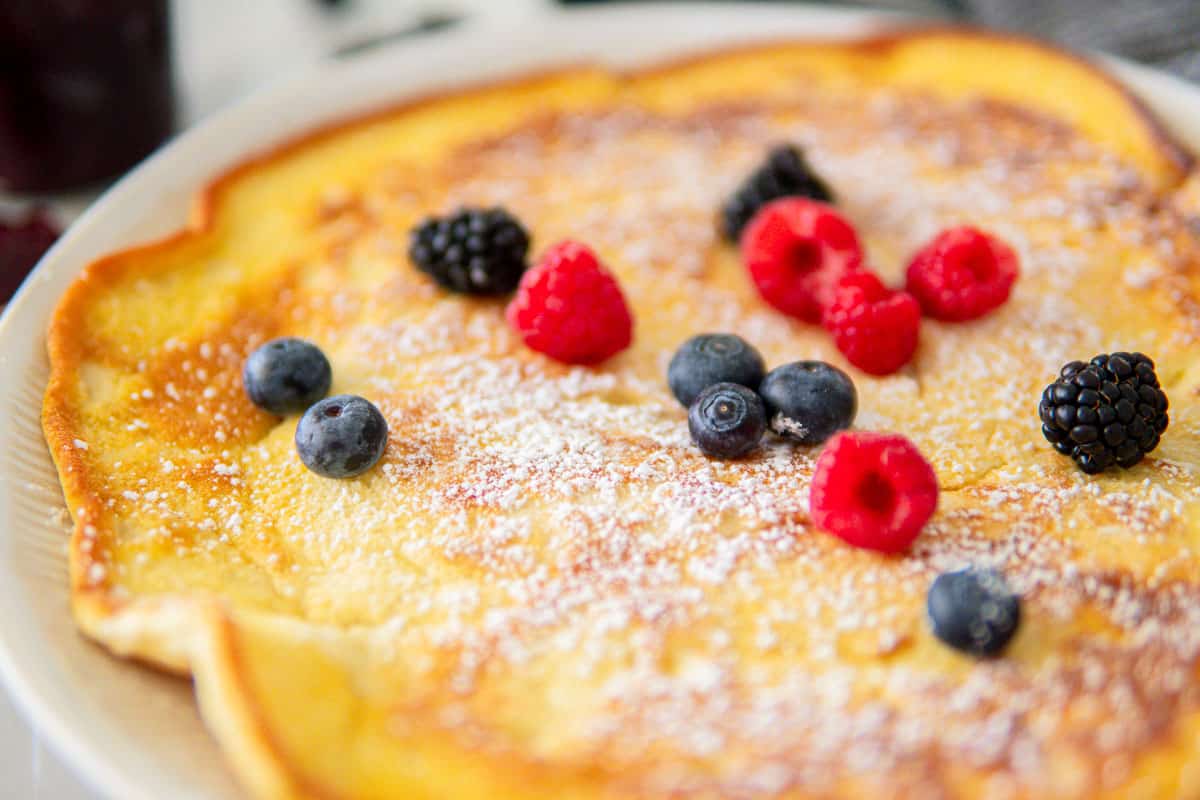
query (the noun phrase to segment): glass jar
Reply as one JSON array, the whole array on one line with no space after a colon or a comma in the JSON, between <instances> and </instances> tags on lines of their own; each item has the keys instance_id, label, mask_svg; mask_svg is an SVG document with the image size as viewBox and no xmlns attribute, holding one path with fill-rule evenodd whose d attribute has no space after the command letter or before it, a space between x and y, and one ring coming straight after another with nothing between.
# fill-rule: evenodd
<instances>
[{"instance_id":1,"label":"glass jar","mask_svg":"<svg viewBox=\"0 0 1200 800\"><path fill-rule=\"evenodd\" d=\"M86 186L121 174L157 147L172 131L175 115L170 49L168 0L0 0L0 189L14 191L59 191Z\"/></svg>"}]
</instances>

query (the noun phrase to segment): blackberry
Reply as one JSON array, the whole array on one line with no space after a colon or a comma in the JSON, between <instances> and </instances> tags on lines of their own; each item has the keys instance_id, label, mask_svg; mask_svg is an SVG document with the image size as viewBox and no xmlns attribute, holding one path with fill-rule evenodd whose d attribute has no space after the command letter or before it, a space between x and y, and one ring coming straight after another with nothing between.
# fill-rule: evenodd
<instances>
[{"instance_id":1,"label":"blackberry","mask_svg":"<svg viewBox=\"0 0 1200 800\"><path fill-rule=\"evenodd\" d=\"M1059 379L1044 389L1039 406L1043 434L1059 453L1070 456L1086 474L1098 474L1114 464L1130 469L1156 447L1169 422L1167 398L1160 387L1152 359L1140 353L1118 352L1094 357L1089 363L1074 361L1063 366Z\"/></svg>"},{"instance_id":2,"label":"blackberry","mask_svg":"<svg viewBox=\"0 0 1200 800\"><path fill-rule=\"evenodd\" d=\"M514 291L526 269L526 259L530 242L528 233L518 220L502 208L462 208L447 216L428 218L411 232L409 255L416 268L428 274L442 287L457 292L479 295L499 295Z\"/></svg>"},{"instance_id":3,"label":"blackberry","mask_svg":"<svg viewBox=\"0 0 1200 800\"><path fill-rule=\"evenodd\" d=\"M800 196L826 203L834 203L833 194L823 180L813 172L800 149L792 144L774 146L769 152L767 158L739 187L722 208L721 217L722 232L727 239L737 242L743 229L762 206L781 197Z\"/></svg>"}]
</instances>

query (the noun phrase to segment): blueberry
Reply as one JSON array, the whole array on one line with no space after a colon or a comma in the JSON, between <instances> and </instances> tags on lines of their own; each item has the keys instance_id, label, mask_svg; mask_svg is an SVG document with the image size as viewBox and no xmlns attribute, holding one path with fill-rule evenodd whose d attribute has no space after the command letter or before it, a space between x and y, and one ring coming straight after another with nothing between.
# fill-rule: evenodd
<instances>
[{"instance_id":1,"label":"blueberry","mask_svg":"<svg viewBox=\"0 0 1200 800\"><path fill-rule=\"evenodd\" d=\"M705 334L692 337L682 344L673 356L668 369L668 384L675 397L686 407L691 405L702 391L715 383L730 382L756 390L765 370L763 358L756 349L738 336L731 334Z\"/></svg>"},{"instance_id":2,"label":"blueberry","mask_svg":"<svg viewBox=\"0 0 1200 800\"><path fill-rule=\"evenodd\" d=\"M927 610L936 636L949 646L975 656L993 656L1003 650L1017 630L1020 620L1020 600L1010 590L1001 575L993 570L966 569L961 571L944 573L936 578L929 590L927 600Z\"/></svg>"},{"instance_id":3,"label":"blueberry","mask_svg":"<svg viewBox=\"0 0 1200 800\"><path fill-rule=\"evenodd\" d=\"M728 459L737 458L754 449L760 441L766 426L765 407L756 392L741 385L725 382L710 386L699 395L689 409L688 422L692 439L706 455Z\"/></svg>"},{"instance_id":4,"label":"blueberry","mask_svg":"<svg viewBox=\"0 0 1200 800\"><path fill-rule=\"evenodd\" d=\"M331 478L347 478L356 476L370 469L380 458L386 445L388 434L387 422L377 407L362 397L351 395L338 395L315 403L301 418L296 428L295 443L301 460L313 473Z\"/></svg>"},{"instance_id":5,"label":"blueberry","mask_svg":"<svg viewBox=\"0 0 1200 800\"><path fill-rule=\"evenodd\" d=\"M847 374L829 364L818 361L800 361L777 367L767 374L759 386L759 392L766 406L771 429L780 435L789 437L806 444L817 444L825 441L836 432L851 427L857 411L857 393L853 382Z\"/></svg>"},{"instance_id":6,"label":"blueberry","mask_svg":"<svg viewBox=\"0 0 1200 800\"><path fill-rule=\"evenodd\" d=\"M277 415L303 411L326 395L331 387L332 373L329 362L319 348L307 341L295 338L279 338L266 343L250 354L243 367L243 383L248 396L258 406Z\"/></svg>"}]
</instances>

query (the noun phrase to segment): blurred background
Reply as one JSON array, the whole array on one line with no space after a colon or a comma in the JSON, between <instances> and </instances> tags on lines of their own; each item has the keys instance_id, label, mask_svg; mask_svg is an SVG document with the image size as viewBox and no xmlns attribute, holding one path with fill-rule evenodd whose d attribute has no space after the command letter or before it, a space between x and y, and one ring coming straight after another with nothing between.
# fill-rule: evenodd
<instances>
[{"instance_id":1,"label":"blurred background","mask_svg":"<svg viewBox=\"0 0 1200 800\"><path fill-rule=\"evenodd\" d=\"M107 186L169 138L267 83L286 78L325 58L340 58L456 26L479 22L536 24L537 15L583 6L633 6L636 0L0 0L0 308L63 229ZM816 0L813 5L870 7L940 21L965 22L1031 34L1080 49L1110 52L1200 83L1200 0ZM64 799L95 797L53 759L0 694L0 797Z\"/></svg>"}]
</instances>

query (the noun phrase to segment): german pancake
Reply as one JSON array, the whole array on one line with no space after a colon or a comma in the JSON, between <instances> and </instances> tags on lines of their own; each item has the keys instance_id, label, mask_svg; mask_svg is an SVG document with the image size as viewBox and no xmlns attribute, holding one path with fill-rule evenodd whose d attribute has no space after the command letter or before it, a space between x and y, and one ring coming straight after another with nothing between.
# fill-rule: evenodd
<instances>
[{"instance_id":1,"label":"german pancake","mask_svg":"<svg viewBox=\"0 0 1200 800\"><path fill-rule=\"evenodd\" d=\"M75 525L70 548L72 610L82 630L115 653L193 677L202 714L249 793L259 798L695 798L1200 796L1200 461L1199 241L1193 160L1129 94L1093 66L1035 43L967 31L932 29L855 42L758 44L623 74L583 67L424 98L319 131L220 175L201 195L188 230L93 262L62 299L48 332L52 373L42 420ZM914 360L890 377L871 377L848 364L820 328L782 315L758 297L735 247L722 238L716 211L771 144L799 142L855 225L875 270L901 284L907 257L946 226L976 224L1000 234L1020 256L1022 274L1006 304L972 323L924 321ZM665 377L670 356L688 336L717 330L745 335L772 365L811 358L840 366L858 385L857 429L903 433L929 459L941 490L938 510L907 553L889 557L850 547L811 524L807 494L820 448L773 438L743 460L709 460L695 448ZM635 321L630 347L599 365L564 366L526 348L505 323L504 301L449 293L411 265L406 237L426 216L465 206L506 206L527 224L535 253L564 238L585 239L619 280ZM1065 363L1119 350L1150 353L1171 404L1171 428L1138 466L1087 476L1040 437L1037 401ZM241 384L246 357L280 335L317 342L333 366L332 394L362 394L384 412L390 439L377 466L349 481L308 472L293 444L297 419L256 408ZM1021 597L1021 626L1002 656L978 660L947 647L931 633L925 595L939 573L968 566L999 570Z\"/></svg>"}]
</instances>

